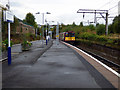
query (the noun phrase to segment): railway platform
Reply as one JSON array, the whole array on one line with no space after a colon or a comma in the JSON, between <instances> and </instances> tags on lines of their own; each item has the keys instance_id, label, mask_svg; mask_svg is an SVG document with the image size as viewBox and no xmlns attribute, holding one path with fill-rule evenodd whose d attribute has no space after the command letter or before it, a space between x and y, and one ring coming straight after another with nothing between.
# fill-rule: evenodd
<instances>
[{"instance_id":1,"label":"railway platform","mask_svg":"<svg viewBox=\"0 0 120 90\"><path fill-rule=\"evenodd\" d=\"M28 66L27 64L26 67L28 68L20 72L19 74L12 77L6 81L3 82L3 88L90 88L94 89L93 88L101 90L117 90L100 72L96 69L84 58L74 50L67 46L62 43L59 43L59 45L56 44L56 41L53 41L53 44L50 49L49 49L42 55L38 59L34 64Z\"/></svg>"}]
</instances>

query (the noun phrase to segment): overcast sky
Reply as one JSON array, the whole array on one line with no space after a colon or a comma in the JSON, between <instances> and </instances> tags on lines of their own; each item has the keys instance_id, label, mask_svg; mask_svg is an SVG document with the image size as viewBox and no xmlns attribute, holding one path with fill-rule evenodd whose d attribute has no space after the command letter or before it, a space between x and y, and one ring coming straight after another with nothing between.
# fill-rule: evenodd
<instances>
[{"instance_id":1,"label":"overcast sky","mask_svg":"<svg viewBox=\"0 0 120 90\"><path fill-rule=\"evenodd\" d=\"M74 21L77 25L78 24L83 21L85 25L86 23L87 25L87 21L93 22L94 20L94 15L92 14L85 14L85 18L83 20L83 14L78 13L76 12L80 9L96 9L109 10L109 12L110 16L114 16L118 15L118 6L116 6L120 0L9 0L10 2L11 9L12 11L15 15L16 16L21 19L24 19L26 14L29 12L31 12L35 17L38 24L41 24L42 22L42 15L37 15L34 13L39 12L43 13L48 12L52 13L49 15L45 15L45 19L47 19L49 21L54 21L66 24L72 24ZM4 5L9 1L7 0L0 0L0 2ZM104 19L98 19L99 24L100 23L104 23ZM112 21L112 19L109 19L109 23L113 22ZM101 15L96 15L99 16Z\"/></svg>"}]
</instances>

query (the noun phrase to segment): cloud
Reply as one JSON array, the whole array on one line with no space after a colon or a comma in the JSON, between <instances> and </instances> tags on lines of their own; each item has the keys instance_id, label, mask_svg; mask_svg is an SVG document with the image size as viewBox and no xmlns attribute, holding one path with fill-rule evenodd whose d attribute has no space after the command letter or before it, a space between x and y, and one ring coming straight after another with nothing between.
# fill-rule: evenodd
<instances>
[{"instance_id":1,"label":"cloud","mask_svg":"<svg viewBox=\"0 0 120 90\"><path fill-rule=\"evenodd\" d=\"M42 19L42 17L40 14L39 17L36 15L35 14L36 12L40 12L42 13L49 12L52 14L50 15L45 15L45 19L46 18L49 20L47 21L53 20L62 22L66 24L69 23L73 23L73 21L74 21L79 24L80 21L82 21L82 14L78 14L76 13L78 9L108 9L109 6L112 7L112 3L109 4L111 5L107 5L103 7L105 8L99 8L102 6L106 3L110 1L108 0L10 0L11 8L11 9L18 18L22 18L23 19L28 12L30 12L34 14L36 18L36 21L40 23ZM95 20L91 18L95 18L89 14L86 14L86 16L84 20L85 21L87 21L91 19L93 20ZM118 0L116 0L116 3L117 3ZM111 10L110 14L112 12ZM111 1L114 2L115 2L115 1Z\"/></svg>"},{"instance_id":2,"label":"cloud","mask_svg":"<svg viewBox=\"0 0 120 90\"><path fill-rule=\"evenodd\" d=\"M64 4L65 1L61 0L25 0L26 3L39 4Z\"/></svg>"},{"instance_id":3,"label":"cloud","mask_svg":"<svg viewBox=\"0 0 120 90\"><path fill-rule=\"evenodd\" d=\"M10 2L11 7L23 7L24 5L19 2L12 1L14 2Z\"/></svg>"}]
</instances>

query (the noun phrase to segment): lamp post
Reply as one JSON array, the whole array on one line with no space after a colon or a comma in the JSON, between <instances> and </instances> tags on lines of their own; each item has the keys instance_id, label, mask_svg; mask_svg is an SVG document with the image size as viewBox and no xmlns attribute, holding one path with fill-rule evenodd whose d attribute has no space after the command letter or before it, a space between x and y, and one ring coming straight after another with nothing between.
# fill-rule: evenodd
<instances>
[{"instance_id":1,"label":"lamp post","mask_svg":"<svg viewBox=\"0 0 120 90\"><path fill-rule=\"evenodd\" d=\"M47 31L47 24L49 24L51 21L49 21L45 20L46 24L46 46L49 40L48 34L49 30L49 26ZM53 20L52 22L54 22ZM48 23L46 22L50 22Z\"/></svg>"},{"instance_id":2,"label":"lamp post","mask_svg":"<svg viewBox=\"0 0 120 90\"><path fill-rule=\"evenodd\" d=\"M50 39L52 39L52 31L50 31L50 23L56 22L54 21L48 21L49 23L48 34L50 34Z\"/></svg>"},{"instance_id":3,"label":"lamp post","mask_svg":"<svg viewBox=\"0 0 120 90\"><path fill-rule=\"evenodd\" d=\"M44 14L52 14L48 12L45 13L41 13L42 15L42 19L43 29L42 27L43 34L42 43L42 47L43 47L44 35ZM40 14L40 12L35 13L38 14ZM47 41L46 42L47 44Z\"/></svg>"},{"instance_id":4,"label":"lamp post","mask_svg":"<svg viewBox=\"0 0 120 90\"><path fill-rule=\"evenodd\" d=\"M46 24L46 46L47 44L47 20L45 20Z\"/></svg>"}]
</instances>

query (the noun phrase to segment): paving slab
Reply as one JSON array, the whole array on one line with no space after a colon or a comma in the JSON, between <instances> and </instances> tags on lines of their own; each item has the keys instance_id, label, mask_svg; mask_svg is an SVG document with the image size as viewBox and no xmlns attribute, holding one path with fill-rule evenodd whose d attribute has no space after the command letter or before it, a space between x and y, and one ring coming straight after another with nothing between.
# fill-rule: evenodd
<instances>
[{"instance_id":1,"label":"paving slab","mask_svg":"<svg viewBox=\"0 0 120 90\"><path fill-rule=\"evenodd\" d=\"M86 65L80 59L85 60L85 59L81 57L81 58L77 56L73 50L64 45L60 43L58 44L60 45L56 45L56 43L54 40L53 46L42 55L33 65L29 66L26 70L22 71L21 72L19 75L14 76L14 78L10 78L6 83L4 83L3 87L6 88L114 88L106 79L100 75L98 75L97 79L101 79L101 81L102 82L98 83L95 76L90 73L90 71L92 71L96 73L96 77L98 73L98 72L92 68L89 68L93 70L87 70L89 69L87 65L87 68ZM103 82L105 86L103 86L99 83ZM107 83L107 84L104 83L108 82ZM102 77L102 79L100 78ZM106 80L103 80L104 79Z\"/></svg>"}]
</instances>

